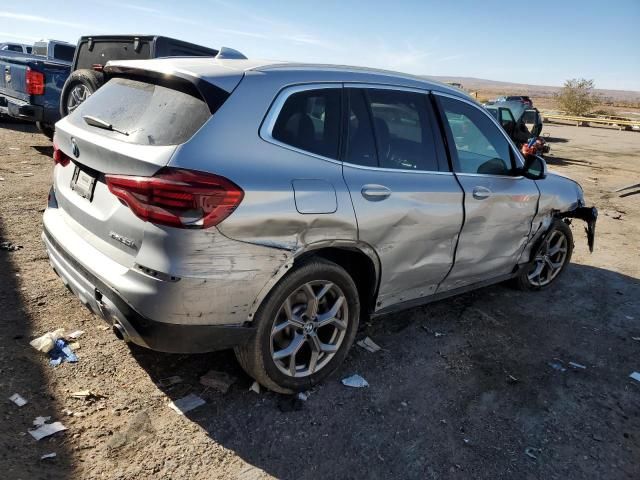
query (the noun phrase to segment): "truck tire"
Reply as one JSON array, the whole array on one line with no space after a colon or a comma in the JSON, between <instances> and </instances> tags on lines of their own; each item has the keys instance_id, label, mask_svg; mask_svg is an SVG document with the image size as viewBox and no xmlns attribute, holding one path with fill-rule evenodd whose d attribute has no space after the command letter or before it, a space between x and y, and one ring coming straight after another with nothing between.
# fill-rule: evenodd
<instances>
[{"instance_id":1,"label":"truck tire","mask_svg":"<svg viewBox=\"0 0 640 480\"><path fill-rule=\"evenodd\" d=\"M36 126L49 140L53 140L53 138L55 131L55 127L52 125L40 122L36 122Z\"/></svg>"},{"instance_id":2,"label":"truck tire","mask_svg":"<svg viewBox=\"0 0 640 480\"><path fill-rule=\"evenodd\" d=\"M104 74L90 69L81 69L73 72L66 81L62 91L60 103L60 112L62 118L73 112L79 105L104 84Z\"/></svg>"}]
</instances>

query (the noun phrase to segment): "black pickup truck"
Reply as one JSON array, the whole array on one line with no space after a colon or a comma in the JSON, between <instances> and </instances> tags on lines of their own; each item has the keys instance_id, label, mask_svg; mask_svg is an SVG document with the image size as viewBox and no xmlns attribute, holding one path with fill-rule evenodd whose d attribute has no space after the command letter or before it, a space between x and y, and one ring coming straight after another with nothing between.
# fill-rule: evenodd
<instances>
[{"instance_id":1,"label":"black pickup truck","mask_svg":"<svg viewBox=\"0 0 640 480\"><path fill-rule=\"evenodd\" d=\"M104 35L102 36L83 36L78 41L71 69L71 73L65 83L61 93L59 110L61 118L68 115L83 101L104 84L105 80L103 69L108 60L141 60L162 57L189 56L217 56L218 50L163 36L145 35Z\"/></svg>"}]
</instances>

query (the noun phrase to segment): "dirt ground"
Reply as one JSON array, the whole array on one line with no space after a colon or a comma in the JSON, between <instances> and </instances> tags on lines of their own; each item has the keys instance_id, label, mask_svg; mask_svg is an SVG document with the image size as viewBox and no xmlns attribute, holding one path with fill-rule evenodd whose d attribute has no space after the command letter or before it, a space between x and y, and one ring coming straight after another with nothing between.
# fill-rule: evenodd
<instances>
[{"instance_id":1,"label":"dirt ground","mask_svg":"<svg viewBox=\"0 0 640 480\"><path fill-rule=\"evenodd\" d=\"M620 198L611 190L640 180L640 134L607 129L552 125L544 126L553 141L549 168L581 181L588 201L601 209L595 252L590 256L580 222L573 227L577 243L572 264L552 289L537 293L522 293L501 285L376 320L365 326L360 336L368 335L384 349L374 355L356 346L334 377L312 391L301 409L291 411L290 399L268 392L257 394L249 390L251 383L229 352L201 355L166 355L131 347L118 340L68 292L50 268L40 237L41 221L51 177L51 144L28 125L0 123L0 240L24 246L16 252L0 251L0 388L1 404L0 470L7 479L65 478L284 479L342 478L561 479L640 479L640 383L628 377L640 365L640 327L640 194ZM52 368L46 357L29 346L30 339L60 327L87 331L80 339L79 362ZM199 377L212 368L237 376L237 381L225 395L199 385ZM69 429L37 442L27 432L36 416L51 416ZM181 417L166 404L189 393L199 394L208 403ZM352 389L340 385L339 379L356 372L367 378L370 388ZM87 388L104 397L88 402L70 397L70 393ZM157 381L177 374L184 382L168 387L157 387ZM29 401L21 409L5 399L17 392ZM553 362L563 362L566 372L551 368ZM40 460L41 455L56 452L55 459ZM570 360L587 368L569 368Z\"/></svg>"}]
</instances>

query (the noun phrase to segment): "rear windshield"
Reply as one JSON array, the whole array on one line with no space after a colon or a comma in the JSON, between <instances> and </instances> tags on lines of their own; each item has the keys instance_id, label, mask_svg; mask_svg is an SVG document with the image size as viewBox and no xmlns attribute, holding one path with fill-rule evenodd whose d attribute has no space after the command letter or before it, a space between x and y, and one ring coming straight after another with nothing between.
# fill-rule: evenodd
<instances>
[{"instance_id":1,"label":"rear windshield","mask_svg":"<svg viewBox=\"0 0 640 480\"><path fill-rule=\"evenodd\" d=\"M56 44L54 47L53 55L55 59L70 62L73 60L75 50L74 46Z\"/></svg>"},{"instance_id":2,"label":"rear windshield","mask_svg":"<svg viewBox=\"0 0 640 480\"><path fill-rule=\"evenodd\" d=\"M151 48L148 41L140 41L137 52L134 46L134 39L128 41L94 41L90 51L88 42L82 42L79 47L77 64L74 69L91 69L94 64L104 65L111 60L139 60L151 58Z\"/></svg>"},{"instance_id":3,"label":"rear windshield","mask_svg":"<svg viewBox=\"0 0 640 480\"><path fill-rule=\"evenodd\" d=\"M203 100L191 94L156 84L125 78L114 78L93 94L70 115L69 120L73 124L99 134L125 142L142 145L176 145L186 142L207 120L211 115L209 108ZM112 125L114 129L128 133L128 135L88 125L83 119L84 116L91 116Z\"/></svg>"}]
</instances>

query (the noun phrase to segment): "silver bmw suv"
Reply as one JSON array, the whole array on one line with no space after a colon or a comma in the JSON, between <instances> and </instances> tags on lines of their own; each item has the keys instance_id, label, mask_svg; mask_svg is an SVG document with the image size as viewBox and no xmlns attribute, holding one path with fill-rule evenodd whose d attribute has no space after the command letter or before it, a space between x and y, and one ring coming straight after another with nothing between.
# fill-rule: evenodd
<instances>
[{"instance_id":1,"label":"silver bmw suv","mask_svg":"<svg viewBox=\"0 0 640 480\"><path fill-rule=\"evenodd\" d=\"M581 187L571 180L548 172L541 157L524 158L492 116L458 89L403 74L350 67L258 62L227 53L214 58L183 58L111 62L104 70L110 81L55 126L54 181L44 219L43 239L53 268L84 305L111 324L118 337L155 350L188 353L234 348L241 366L263 386L282 393L306 389L325 378L344 361L362 318L422 304L507 279L526 289L543 289L556 280L572 257L571 217L586 221L589 244L592 248L597 210L585 206Z\"/></svg>"}]
</instances>

